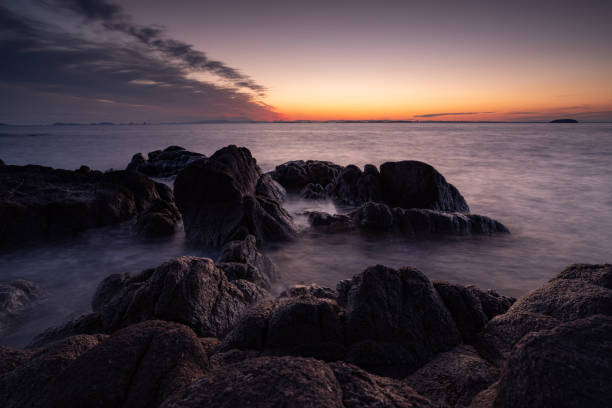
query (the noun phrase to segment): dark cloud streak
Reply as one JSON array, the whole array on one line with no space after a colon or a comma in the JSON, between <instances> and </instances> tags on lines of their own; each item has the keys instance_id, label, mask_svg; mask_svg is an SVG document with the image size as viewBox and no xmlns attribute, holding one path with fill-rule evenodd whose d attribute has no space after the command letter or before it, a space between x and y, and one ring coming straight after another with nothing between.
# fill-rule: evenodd
<instances>
[{"instance_id":1,"label":"dark cloud streak","mask_svg":"<svg viewBox=\"0 0 612 408\"><path fill-rule=\"evenodd\" d=\"M491 114L496 112L455 112L453 113L431 113L418 115L414 115L413 117L424 118L436 117L445 116L469 115L484 114Z\"/></svg>"}]
</instances>

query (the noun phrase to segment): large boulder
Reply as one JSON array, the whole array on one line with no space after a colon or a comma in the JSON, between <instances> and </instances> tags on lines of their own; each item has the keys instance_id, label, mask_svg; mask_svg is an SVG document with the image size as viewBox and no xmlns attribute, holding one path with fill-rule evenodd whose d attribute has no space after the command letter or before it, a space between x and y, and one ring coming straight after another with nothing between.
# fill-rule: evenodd
<instances>
[{"instance_id":1,"label":"large boulder","mask_svg":"<svg viewBox=\"0 0 612 408\"><path fill-rule=\"evenodd\" d=\"M221 366L212 370L193 383L169 398L163 405L164 408L229 407L253 406L260 407L312 407L364 408L433 407L433 404L410 388L396 381L372 375L346 363L333 363L328 365L318 360L294 357L259 357Z\"/></svg>"},{"instance_id":2,"label":"large boulder","mask_svg":"<svg viewBox=\"0 0 612 408\"><path fill-rule=\"evenodd\" d=\"M4 166L0 168L0 246L35 240L49 240L65 236L72 236L86 229L122 222L147 209L157 200L171 202L167 187L151 180L144 174L131 171L114 171L105 173L83 170L71 171L31 165L29 166Z\"/></svg>"},{"instance_id":3,"label":"large boulder","mask_svg":"<svg viewBox=\"0 0 612 408\"><path fill-rule=\"evenodd\" d=\"M469 208L464 198L454 186L448 183L444 177L433 166L417 161L384 162L380 167L380 179L386 203L393 207L399 207L408 209L415 208L454 212L469 212Z\"/></svg>"},{"instance_id":4,"label":"large boulder","mask_svg":"<svg viewBox=\"0 0 612 408\"><path fill-rule=\"evenodd\" d=\"M356 165L350 165L342 169L339 173L334 184L332 195L338 202L349 205L358 206L370 201L379 202L383 201L383 196L379 172L375 166L369 164L364 167L363 173Z\"/></svg>"},{"instance_id":5,"label":"large boulder","mask_svg":"<svg viewBox=\"0 0 612 408\"><path fill-rule=\"evenodd\" d=\"M174 234L178 228L178 224L181 218L180 213L173 201L166 201L161 199L157 199L152 203L150 207L138 215L136 226L137 231L147 237L153 238L170 236Z\"/></svg>"},{"instance_id":6,"label":"large boulder","mask_svg":"<svg viewBox=\"0 0 612 408\"><path fill-rule=\"evenodd\" d=\"M203 154L186 150L182 147L178 146L170 146L163 150L158 150L148 153L148 158L141 153L138 153L133 156L131 162L127 165L127 170L138 171L153 177L169 177L174 176L194 161L205 158Z\"/></svg>"},{"instance_id":7,"label":"large boulder","mask_svg":"<svg viewBox=\"0 0 612 408\"><path fill-rule=\"evenodd\" d=\"M257 195L256 187L262 174L249 150L231 145L216 152L210 158L195 161L180 172L175 181L176 202L183 216L186 234L189 241L195 244L207 246L220 246L231 240L241 239L252 233L260 243L294 238L296 231L291 216L284 209L277 200L269 196Z\"/></svg>"},{"instance_id":8,"label":"large boulder","mask_svg":"<svg viewBox=\"0 0 612 408\"><path fill-rule=\"evenodd\" d=\"M118 331L109 338L81 355L71 364L54 378L47 387L37 391L38 397L35 406L70 408L89 407L111 408L120 406L131 407L158 407L166 398L203 375L208 368L208 358L199 340L193 331L183 325L159 321L148 321Z\"/></svg>"},{"instance_id":9,"label":"large boulder","mask_svg":"<svg viewBox=\"0 0 612 408\"><path fill-rule=\"evenodd\" d=\"M498 368L481 358L475 349L470 346L460 345L449 351L440 354L404 380L405 383L441 407L467 407L476 395L487 388L497 380L500 372Z\"/></svg>"},{"instance_id":10,"label":"large boulder","mask_svg":"<svg viewBox=\"0 0 612 408\"><path fill-rule=\"evenodd\" d=\"M319 184L324 187L334 182L337 176L343 167L332 162L313 160L298 160L289 162L276 166L274 171L270 173L272 177L288 190L297 192L304 188L308 183Z\"/></svg>"},{"instance_id":11,"label":"large boulder","mask_svg":"<svg viewBox=\"0 0 612 408\"><path fill-rule=\"evenodd\" d=\"M248 235L244 240L238 241L230 241L222 247L221 252L216 262L217 267L223 270L230 280L243 279L254 283L266 289L270 289L273 283L280 280L280 274L275 265L267 256L259 251L256 246L256 238L252 235Z\"/></svg>"},{"instance_id":12,"label":"large boulder","mask_svg":"<svg viewBox=\"0 0 612 408\"><path fill-rule=\"evenodd\" d=\"M19 279L14 281L5 283L0 282L0 335L4 333L11 325L17 317L31 308L40 297L42 293L39 286L33 282Z\"/></svg>"},{"instance_id":13,"label":"large boulder","mask_svg":"<svg viewBox=\"0 0 612 408\"><path fill-rule=\"evenodd\" d=\"M350 280L341 282L338 286L340 304L346 307L346 334L349 347L347 361L375 370L379 367L396 366L402 373L407 374L420 367L439 352L448 351L461 341L461 336L450 313L429 279L419 271L413 268L402 268L398 270L378 265L367 269Z\"/></svg>"},{"instance_id":14,"label":"large boulder","mask_svg":"<svg viewBox=\"0 0 612 408\"><path fill-rule=\"evenodd\" d=\"M531 408L546 407L612 407L612 393L610 393L610 378L612 378L612 316L597 315L561 324L555 328L531 333L522 338L513 349L499 383L497 396L494 403L495 407Z\"/></svg>"},{"instance_id":15,"label":"large boulder","mask_svg":"<svg viewBox=\"0 0 612 408\"><path fill-rule=\"evenodd\" d=\"M52 382L81 355L97 345L108 336L102 335L77 335L57 342L47 348L27 351L23 351L4 348L2 353L11 359L11 367L5 368L5 373L0 376L0 406L7 408L36 407L48 407L53 405L46 405L46 391L53 387Z\"/></svg>"},{"instance_id":16,"label":"large boulder","mask_svg":"<svg viewBox=\"0 0 612 408\"><path fill-rule=\"evenodd\" d=\"M181 323L189 326L201 337L221 337L232 327L244 310L264 297L265 293L253 283L243 280L230 281L222 270L216 267L210 259L184 256L167 262L156 268L146 270L137 275L121 274L112 275L101 282L92 301L93 312L99 313L105 331L110 332L141 321L158 319Z\"/></svg>"}]
</instances>

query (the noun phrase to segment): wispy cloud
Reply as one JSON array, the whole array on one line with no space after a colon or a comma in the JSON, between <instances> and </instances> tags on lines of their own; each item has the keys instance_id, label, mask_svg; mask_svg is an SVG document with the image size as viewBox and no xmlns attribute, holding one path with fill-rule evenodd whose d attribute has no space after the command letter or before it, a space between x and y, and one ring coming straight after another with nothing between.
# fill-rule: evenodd
<instances>
[{"instance_id":1,"label":"wispy cloud","mask_svg":"<svg viewBox=\"0 0 612 408\"><path fill-rule=\"evenodd\" d=\"M453 116L468 115L487 114L491 114L495 112L454 112L452 113L432 113L417 115L413 115L413 117L418 118L428 118L446 116Z\"/></svg>"},{"instance_id":2,"label":"wispy cloud","mask_svg":"<svg viewBox=\"0 0 612 408\"><path fill-rule=\"evenodd\" d=\"M58 106L52 106L53 96L65 106L66 113L74 114L89 106L88 112L95 112L94 105L99 104L101 110L90 120L99 120L108 110L110 100L126 108L121 113L128 121L130 112L151 120L193 120L234 116L270 119L278 117L273 109L259 100L265 88L247 76L221 62L209 59L204 53L183 42L166 37L162 28L136 25L120 6L101 0L37 0L28 4L28 13L17 3L0 0L0 87L9 98L0 98L1 121L17 121L13 116L23 115L22 121L29 120L26 113L43 112L46 107L57 113ZM70 31L62 27L73 25L75 18L87 20L90 35ZM214 82L203 82L190 77L195 72L206 72L219 80ZM31 12L34 6L40 9L35 13ZM109 35L97 35L101 31ZM25 106L18 106L21 100Z\"/></svg>"}]
</instances>

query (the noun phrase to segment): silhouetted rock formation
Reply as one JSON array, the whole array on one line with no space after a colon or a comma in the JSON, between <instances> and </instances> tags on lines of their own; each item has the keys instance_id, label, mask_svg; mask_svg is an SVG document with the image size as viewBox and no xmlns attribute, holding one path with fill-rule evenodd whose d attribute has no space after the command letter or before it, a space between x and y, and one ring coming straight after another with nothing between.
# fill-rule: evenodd
<instances>
[{"instance_id":1,"label":"silhouetted rock formation","mask_svg":"<svg viewBox=\"0 0 612 408\"><path fill-rule=\"evenodd\" d=\"M158 150L148 153L148 158L141 153L135 154L132 158L126 169L131 170L138 171L153 177L170 177L176 175L188 165L195 161L206 157L202 154L185 150L182 146L170 146L163 150Z\"/></svg>"},{"instance_id":2,"label":"silhouetted rock formation","mask_svg":"<svg viewBox=\"0 0 612 408\"><path fill-rule=\"evenodd\" d=\"M32 307L35 302L41 297L41 291L39 286L33 282L19 279L11 282L6 283L0 282L0 334L7 330L13 322L14 319Z\"/></svg>"},{"instance_id":3,"label":"silhouetted rock formation","mask_svg":"<svg viewBox=\"0 0 612 408\"><path fill-rule=\"evenodd\" d=\"M256 188L262 175L256 161L251 155L249 150L231 145L216 152L209 158L196 161L187 166L175 179L175 193L177 205L182 214L188 240L194 244L208 246L220 246L231 240L242 239L249 234L254 235L259 243L292 239L296 233L291 216L283 208L271 192L266 196L257 194Z\"/></svg>"},{"instance_id":4,"label":"silhouetted rock formation","mask_svg":"<svg viewBox=\"0 0 612 408\"><path fill-rule=\"evenodd\" d=\"M327 185L334 182L342 167L333 163L325 161L310 160L306 161L301 160L297 160L278 165L274 171L269 174L284 187L294 192L298 192L310 183L322 185L325 189Z\"/></svg>"},{"instance_id":5,"label":"silhouetted rock formation","mask_svg":"<svg viewBox=\"0 0 612 408\"><path fill-rule=\"evenodd\" d=\"M577 120L573 119L556 119L549 122L550 123L579 123Z\"/></svg>"},{"instance_id":6,"label":"silhouetted rock formation","mask_svg":"<svg viewBox=\"0 0 612 408\"><path fill-rule=\"evenodd\" d=\"M176 231L177 225L181 218L180 213L174 202L173 195L172 200L166 200L159 199L154 201L149 208L138 215L136 227L138 231L147 237L155 238L156 237L164 237L173 235Z\"/></svg>"},{"instance_id":7,"label":"silhouetted rock formation","mask_svg":"<svg viewBox=\"0 0 612 408\"><path fill-rule=\"evenodd\" d=\"M30 166L0 166L0 246L36 240L41 240L73 235L87 229L122 222L149 208L157 199L171 205L172 195L167 186L152 181L145 174L129 171L115 171L104 173L83 168L76 171L53 169L48 167Z\"/></svg>"}]
</instances>

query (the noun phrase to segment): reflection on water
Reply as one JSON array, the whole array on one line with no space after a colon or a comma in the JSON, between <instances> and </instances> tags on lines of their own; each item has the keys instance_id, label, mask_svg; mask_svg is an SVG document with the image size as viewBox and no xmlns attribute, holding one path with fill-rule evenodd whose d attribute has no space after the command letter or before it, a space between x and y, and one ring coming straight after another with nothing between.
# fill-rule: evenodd
<instances>
[{"instance_id":1,"label":"reflection on water","mask_svg":"<svg viewBox=\"0 0 612 408\"><path fill-rule=\"evenodd\" d=\"M438 240L414 242L391 236L366 236L359 233L332 235L304 231L296 242L265 248L284 273L285 283L312 282L333 286L340 280L360 272L369 265L380 263L394 267L414 265L433 278L497 289L502 294L517 296L545 282L571 262L611 262L612 222L612 124L549 125L542 124L224 124L220 125L119 126L111 127L9 127L0 139L0 158L9 164L35 163L67 168L78 168L82 163L98 169L125 168L134 152L146 152L175 144L207 154L230 143L249 147L264 170L271 170L276 164L295 159L329 160L342 164L378 164L390 160L415 159L433 164L463 193L473 212L497 218L511 229L511 235L442 238ZM133 235L130 222L122 225L88 232L81 238L54 244L0 253L0 280L27 279L37 282L46 290L47 297L14 332L0 340L0 344L22 345L43 328L60 323L70 316L88 311L90 299L98 282L110 273L139 271L179 255L216 256L214 251L194 250L186 246L182 232L170 241L144 241ZM292 199L285 206L294 214L313 208L333 213L339 210L330 201L314 202ZM296 222L304 228L306 219L296 216ZM42 134L36 138L15 135Z\"/></svg>"}]
</instances>

